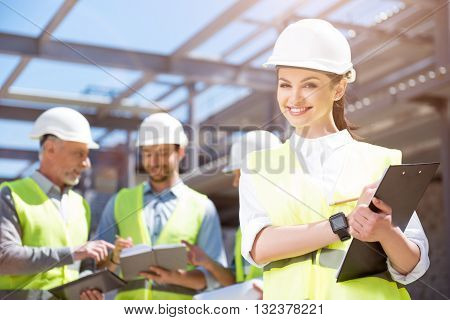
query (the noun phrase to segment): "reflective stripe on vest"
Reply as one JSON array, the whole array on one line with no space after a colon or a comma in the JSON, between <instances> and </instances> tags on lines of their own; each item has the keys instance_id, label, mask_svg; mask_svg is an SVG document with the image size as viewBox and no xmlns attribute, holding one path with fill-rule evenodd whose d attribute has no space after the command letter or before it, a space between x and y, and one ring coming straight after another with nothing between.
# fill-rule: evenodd
<instances>
[{"instance_id":1,"label":"reflective stripe on vest","mask_svg":"<svg viewBox=\"0 0 450 320\"><path fill-rule=\"evenodd\" d=\"M392 150L356 141L345 145L345 162L332 195L326 195L319 183L304 172L288 141L278 148L251 153L248 157L247 170L251 177L258 199L267 212L274 226L308 224L328 219L331 215L341 211L348 214L355 208L356 201L342 203L330 206L327 200L331 198L335 202L358 197L365 186L379 179L388 165L401 163L401 151ZM264 268L264 299L410 299L406 289L398 287L395 282L379 277L365 277L336 284L336 269L349 245L350 241L342 242L338 241L316 252L299 257L272 262Z\"/></svg>"},{"instance_id":2,"label":"reflective stripe on vest","mask_svg":"<svg viewBox=\"0 0 450 320\"><path fill-rule=\"evenodd\" d=\"M53 247L53 248L78 246L86 242L88 238L90 219L90 211L87 202L78 194L70 190L68 194L68 211L66 223L52 202L33 179L26 178L11 182L3 183L0 188L7 187L11 190L11 194L20 224L22 245L33 247ZM46 290L77 279L79 275L78 270L74 270L67 266L53 268L49 265L49 270L38 274L20 275L8 275L0 276L0 289L10 290L21 289Z\"/></svg>"},{"instance_id":3,"label":"reflective stripe on vest","mask_svg":"<svg viewBox=\"0 0 450 320\"><path fill-rule=\"evenodd\" d=\"M282 268L294 263L303 261L310 260L312 264L318 264L323 267L335 269L339 268L346 251L337 249L333 249L323 248L324 249L314 251L310 253L300 256L293 258L284 259L276 261L270 263L264 267L264 271L269 271L273 268ZM317 255L319 255L319 259L317 259Z\"/></svg>"},{"instance_id":4,"label":"reflective stripe on vest","mask_svg":"<svg viewBox=\"0 0 450 320\"><path fill-rule=\"evenodd\" d=\"M197 237L201 227L206 208L205 203L207 197L184 185L185 190L183 194L178 200L175 210L162 230L157 240L156 244L179 244L181 240L185 240L193 244L197 243ZM152 245L151 240L144 217L143 189L143 183L133 188L126 189L122 189L118 194L115 201L115 220L119 230L119 235L124 238L131 237L134 244L143 244ZM138 300L171 300L192 299L192 294L187 294L185 290L174 286L166 287L161 291L153 288L150 282L143 279L132 281L119 291L115 299ZM188 266L188 271L195 268L192 266Z\"/></svg>"},{"instance_id":5,"label":"reflective stripe on vest","mask_svg":"<svg viewBox=\"0 0 450 320\"><path fill-rule=\"evenodd\" d=\"M246 271L244 267L244 261L241 252L242 233L239 227L236 232L235 241L235 245L234 254L236 273L235 278L236 276L236 282L242 282L261 277L263 274L263 270L252 265Z\"/></svg>"}]
</instances>

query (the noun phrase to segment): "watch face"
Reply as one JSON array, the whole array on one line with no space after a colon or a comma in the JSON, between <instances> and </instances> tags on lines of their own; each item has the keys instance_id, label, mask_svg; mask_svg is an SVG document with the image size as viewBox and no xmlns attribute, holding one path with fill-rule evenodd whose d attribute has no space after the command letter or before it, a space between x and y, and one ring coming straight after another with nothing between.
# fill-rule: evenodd
<instances>
[{"instance_id":1,"label":"watch face","mask_svg":"<svg viewBox=\"0 0 450 320\"><path fill-rule=\"evenodd\" d=\"M347 225L347 221L346 221L345 217L341 216L339 216L332 219L333 227L333 229L336 230L344 229L348 227Z\"/></svg>"}]
</instances>

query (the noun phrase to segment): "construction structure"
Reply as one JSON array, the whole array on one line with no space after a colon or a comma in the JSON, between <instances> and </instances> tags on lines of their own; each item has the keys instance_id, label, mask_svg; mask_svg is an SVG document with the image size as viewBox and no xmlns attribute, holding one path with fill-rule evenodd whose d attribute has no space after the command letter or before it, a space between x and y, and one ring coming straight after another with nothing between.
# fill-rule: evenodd
<instances>
[{"instance_id":1,"label":"construction structure","mask_svg":"<svg viewBox=\"0 0 450 320\"><path fill-rule=\"evenodd\" d=\"M139 123L150 113L165 111L173 115L186 125L192 141L184 167L184 180L193 187L209 195L218 208L224 227L234 228L237 224L237 191L229 188L231 176L222 174L218 169L223 163L233 138L245 131L257 128L272 131L285 140L291 132L276 103L276 73L261 66L270 53L278 33L290 22L309 17L326 19L342 31L351 44L354 64L358 75L356 83L349 86L346 110L347 117L361 128L356 133L370 143L402 150L404 163L439 161L441 166L419 209L432 249L430 270L423 280L412 285L413 297L442 299L450 296L450 237L446 231L450 229L450 1L434 0L373 1L341 0L314 1L310 0L229 0L213 4L207 1L189 1L193 11L196 5L205 7L191 19L183 15L182 1L172 1L180 5L180 12L173 12L169 2L156 8L167 12L152 11L157 5L137 4L132 8L124 1L112 1L108 9L99 1L59 0L46 5L39 16L38 4L19 5L14 1L0 0L0 126L9 129L20 123L34 121L43 110L56 105L70 106L82 112L96 130L102 149L92 153L93 169L83 179L80 189L92 203L94 213L98 213L110 195L122 187L135 184L140 178L134 139ZM0 161L21 163L18 170L0 170L0 181L15 179L27 174L38 161L37 148L20 147L6 135L0 139ZM114 20L122 12L122 20Z\"/></svg>"}]
</instances>

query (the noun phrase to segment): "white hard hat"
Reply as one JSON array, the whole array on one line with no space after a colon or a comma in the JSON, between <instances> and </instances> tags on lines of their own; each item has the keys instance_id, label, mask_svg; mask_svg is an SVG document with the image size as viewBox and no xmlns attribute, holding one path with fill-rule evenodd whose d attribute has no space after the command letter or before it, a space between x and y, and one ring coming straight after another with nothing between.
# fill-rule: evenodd
<instances>
[{"instance_id":1,"label":"white hard hat","mask_svg":"<svg viewBox=\"0 0 450 320\"><path fill-rule=\"evenodd\" d=\"M320 19L302 19L286 27L279 36L275 44L272 54L264 65L265 67L272 66L285 66L305 68L329 72L341 75L347 75L347 82L354 82L356 78L356 74L351 61L351 52L349 43L342 33L328 22Z\"/></svg>"},{"instance_id":2,"label":"white hard hat","mask_svg":"<svg viewBox=\"0 0 450 320\"><path fill-rule=\"evenodd\" d=\"M45 111L37 118L31 131L30 136L31 139L39 139L43 136L49 134L53 135L62 140L67 141L86 143L90 149L98 149L99 145L93 141L89 123L83 115L74 109L63 107L56 107Z\"/></svg>"},{"instance_id":3,"label":"white hard hat","mask_svg":"<svg viewBox=\"0 0 450 320\"><path fill-rule=\"evenodd\" d=\"M233 171L237 169L241 169L245 160L246 156L251 152L260 150L269 149L280 145L281 143L278 137L270 132L262 130L254 130L256 131L251 131L245 134L232 144L230 152L229 161L228 165L222 170L225 173Z\"/></svg>"},{"instance_id":4,"label":"white hard hat","mask_svg":"<svg viewBox=\"0 0 450 320\"><path fill-rule=\"evenodd\" d=\"M166 113L155 113L144 119L140 127L136 144L138 147L143 146L163 144L176 144L182 147L186 147L188 143L188 140L180 121Z\"/></svg>"}]
</instances>

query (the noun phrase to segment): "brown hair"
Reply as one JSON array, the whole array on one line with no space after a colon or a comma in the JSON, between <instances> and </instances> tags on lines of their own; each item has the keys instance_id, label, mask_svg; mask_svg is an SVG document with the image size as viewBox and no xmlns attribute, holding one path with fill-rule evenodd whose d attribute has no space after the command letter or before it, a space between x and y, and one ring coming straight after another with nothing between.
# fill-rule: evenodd
<instances>
[{"instance_id":1,"label":"brown hair","mask_svg":"<svg viewBox=\"0 0 450 320\"><path fill-rule=\"evenodd\" d=\"M344 113L345 103L345 92L341 99L334 102L332 112L334 121L338 130L342 130L347 129L353 138L360 138L352 132L360 127L352 123L346 118ZM330 78L330 86L333 87L339 83L343 79L345 75L339 75L331 73L325 72Z\"/></svg>"}]
</instances>

